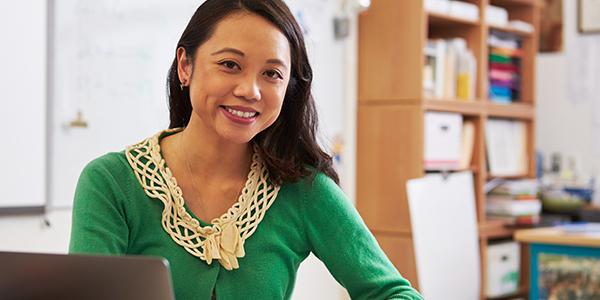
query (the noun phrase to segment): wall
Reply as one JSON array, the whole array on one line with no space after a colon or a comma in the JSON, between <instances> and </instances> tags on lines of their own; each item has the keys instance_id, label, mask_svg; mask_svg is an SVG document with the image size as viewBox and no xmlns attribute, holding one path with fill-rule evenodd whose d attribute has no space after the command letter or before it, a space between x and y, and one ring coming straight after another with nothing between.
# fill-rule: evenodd
<instances>
[{"instance_id":1,"label":"wall","mask_svg":"<svg viewBox=\"0 0 600 300\"><path fill-rule=\"evenodd\" d=\"M600 89L600 34L590 35L579 34L577 27L577 1L569 0L564 0L564 52L553 54L539 54L537 60L536 87L537 99L536 112L537 122L536 137L537 147L545 158L545 166L549 163L548 159L551 154L556 152L567 158L572 157L576 163L576 169L582 177L600 176ZM596 193L595 202L600 204L600 193Z\"/></svg>"}]
</instances>

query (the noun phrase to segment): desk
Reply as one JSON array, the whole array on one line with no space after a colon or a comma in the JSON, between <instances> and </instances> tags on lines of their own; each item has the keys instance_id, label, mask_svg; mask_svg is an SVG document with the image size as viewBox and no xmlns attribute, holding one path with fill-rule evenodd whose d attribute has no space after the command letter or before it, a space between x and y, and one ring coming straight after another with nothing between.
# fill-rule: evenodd
<instances>
[{"instance_id":1,"label":"desk","mask_svg":"<svg viewBox=\"0 0 600 300\"><path fill-rule=\"evenodd\" d=\"M600 299L600 224L583 224L578 226L557 227L521 230L515 231L515 239L521 242L529 244L530 264L530 282L529 299L533 300L544 299Z\"/></svg>"}]
</instances>

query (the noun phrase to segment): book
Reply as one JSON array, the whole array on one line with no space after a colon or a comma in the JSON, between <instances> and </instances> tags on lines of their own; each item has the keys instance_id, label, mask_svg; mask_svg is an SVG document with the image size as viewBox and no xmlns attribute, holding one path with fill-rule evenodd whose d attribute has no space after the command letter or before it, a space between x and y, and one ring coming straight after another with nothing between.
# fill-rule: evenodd
<instances>
[{"instance_id":1,"label":"book","mask_svg":"<svg viewBox=\"0 0 600 300\"><path fill-rule=\"evenodd\" d=\"M468 169L470 166L472 160L472 156L474 147L475 133L475 126L474 122L470 120L463 121L462 131L461 144L459 167L461 169Z\"/></svg>"},{"instance_id":2,"label":"book","mask_svg":"<svg viewBox=\"0 0 600 300\"><path fill-rule=\"evenodd\" d=\"M470 101L474 101L475 97L476 85L476 61L475 57L471 51L468 50L463 52L459 53L457 70L456 89L456 97L461 100Z\"/></svg>"},{"instance_id":3,"label":"book","mask_svg":"<svg viewBox=\"0 0 600 300\"><path fill-rule=\"evenodd\" d=\"M491 196L493 197L488 197L486 204L486 210L487 214L491 215L508 216L522 216L539 215L541 211L542 205L540 199L524 200L516 200L499 197L495 197Z\"/></svg>"},{"instance_id":4,"label":"book","mask_svg":"<svg viewBox=\"0 0 600 300\"><path fill-rule=\"evenodd\" d=\"M531 226L539 224L541 219L540 215L534 215L514 216L492 215L488 215L487 218L489 220L499 220L504 222L512 226Z\"/></svg>"},{"instance_id":5,"label":"book","mask_svg":"<svg viewBox=\"0 0 600 300\"><path fill-rule=\"evenodd\" d=\"M507 33L492 31L488 39L489 53L489 59L488 78L489 82L488 97L492 102L503 103L510 103L520 98L521 80L521 58L523 55L523 51L521 47L521 41L518 36Z\"/></svg>"},{"instance_id":6,"label":"book","mask_svg":"<svg viewBox=\"0 0 600 300\"><path fill-rule=\"evenodd\" d=\"M446 39L432 39L428 40L424 50L424 61L423 84L424 94L428 97L446 99L457 99L467 101L473 101L475 97L477 64L474 54L467 46L466 40L462 38Z\"/></svg>"},{"instance_id":7,"label":"book","mask_svg":"<svg viewBox=\"0 0 600 300\"><path fill-rule=\"evenodd\" d=\"M540 189L540 183L535 179L522 179L518 180L506 180L496 186L489 191L489 194L496 195L504 195L513 197L526 196L533 197L537 197Z\"/></svg>"},{"instance_id":8,"label":"book","mask_svg":"<svg viewBox=\"0 0 600 300\"><path fill-rule=\"evenodd\" d=\"M423 81L424 95L427 97L431 97L435 96L436 92L436 66L438 62L437 53L437 46L436 41L428 40L424 51L425 55L424 67L423 74Z\"/></svg>"}]
</instances>

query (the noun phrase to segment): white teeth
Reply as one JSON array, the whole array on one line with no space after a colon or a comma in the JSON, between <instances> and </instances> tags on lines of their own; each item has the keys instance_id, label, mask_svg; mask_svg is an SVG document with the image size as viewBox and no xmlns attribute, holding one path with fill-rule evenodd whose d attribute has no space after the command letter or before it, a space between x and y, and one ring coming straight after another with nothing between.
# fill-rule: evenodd
<instances>
[{"instance_id":1,"label":"white teeth","mask_svg":"<svg viewBox=\"0 0 600 300\"><path fill-rule=\"evenodd\" d=\"M255 116L256 116L257 113L255 112L245 112L236 110L226 107L226 110L232 114L243 118L251 118Z\"/></svg>"}]
</instances>

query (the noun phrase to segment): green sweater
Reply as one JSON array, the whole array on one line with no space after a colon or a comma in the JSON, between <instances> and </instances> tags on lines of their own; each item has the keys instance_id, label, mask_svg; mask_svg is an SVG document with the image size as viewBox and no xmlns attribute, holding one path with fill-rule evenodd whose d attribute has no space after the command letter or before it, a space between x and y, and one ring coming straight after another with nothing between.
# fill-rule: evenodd
<instances>
[{"instance_id":1,"label":"green sweater","mask_svg":"<svg viewBox=\"0 0 600 300\"><path fill-rule=\"evenodd\" d=\"M294 287L297 269L302 261L312 252L322 261L338 282L346 288L353 299L422 299L407 280L403 279L384 254L356 211L335 183L325 175L319 174L312 180L306 179L295 183L283 185L278 195L254 233L245 242L245 257L239 259L239 268L228 272L216 260L210 265L186 252L184 248L176 244L163 229L161 223L162 203L158 200L148 197L134 175L123 152L106 154L88 164L80 176L76 191L73 212L70 252L121 255L150 255L165 257L170 264L175 293L178 300L195 299L210 299L213 289L218 299L290 299ZM199 220L203 226L208 224Z\"/></svg>"}]
</instances>

